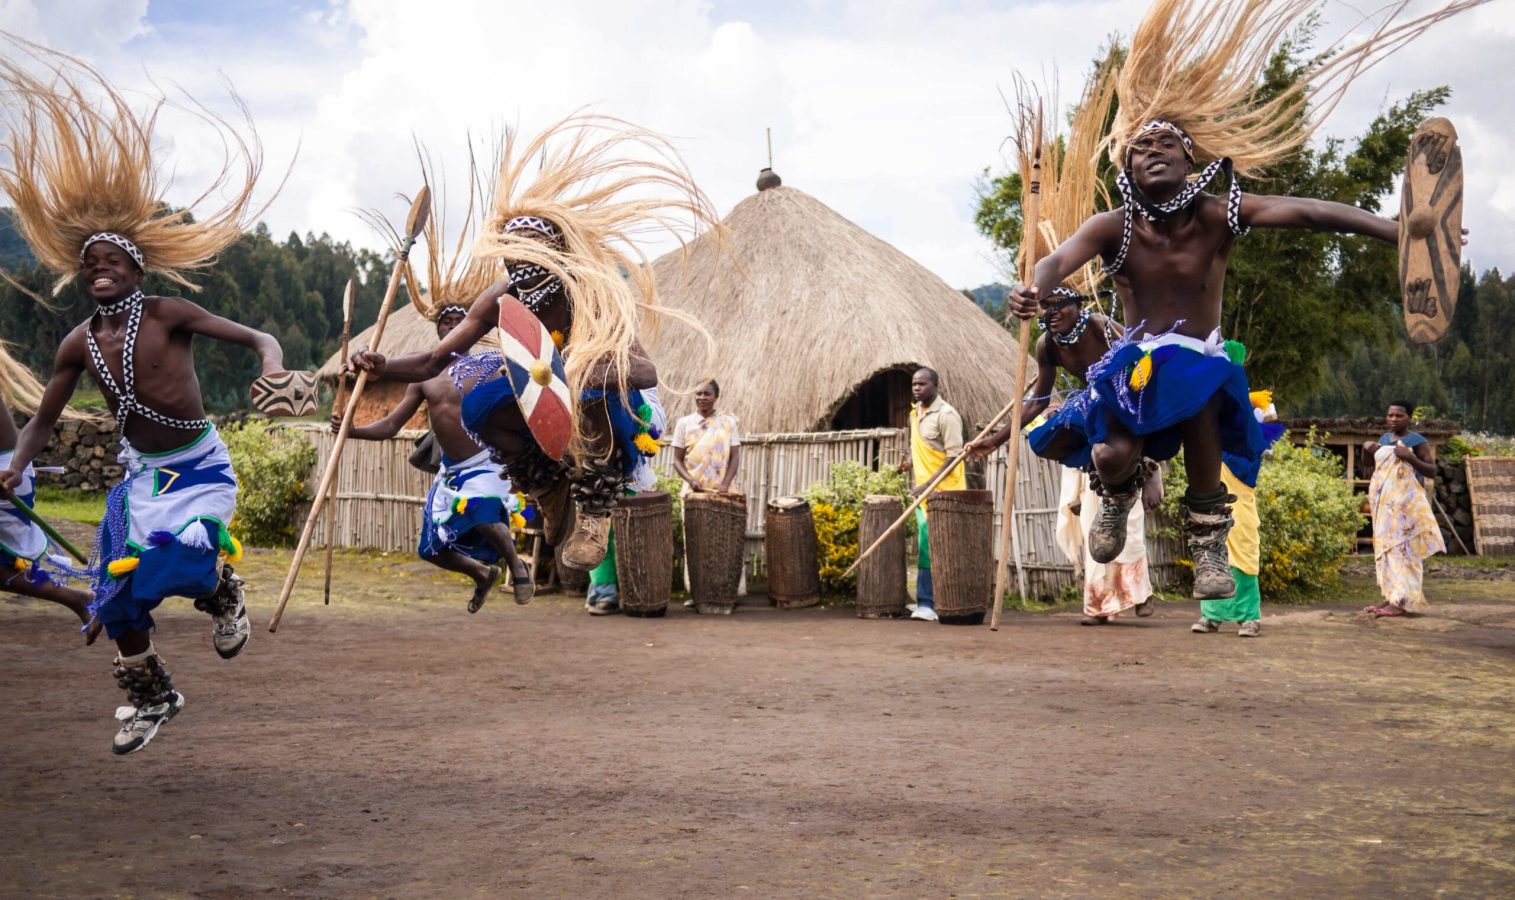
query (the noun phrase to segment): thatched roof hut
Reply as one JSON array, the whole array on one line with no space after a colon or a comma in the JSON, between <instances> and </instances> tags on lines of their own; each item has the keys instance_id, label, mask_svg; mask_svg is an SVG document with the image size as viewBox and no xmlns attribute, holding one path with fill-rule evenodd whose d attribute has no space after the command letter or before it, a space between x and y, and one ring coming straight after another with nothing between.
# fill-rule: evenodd
<instances>
[{"instance_id":1,"label":"thatched roof hut","mask_svg":"<svg viewBox=\"0 0 1515 900\"><path fill-rule=\"evenodd\" d=\"M664 384L684 388L713 375L721 383L723 406L738 415L746 432L787 432L904 425L908 414L910 375L922 365L940 372L942 395L962 413L967 424L986 421L1008 402L1012 389L1012 361L1018 353L1014 337L960 292L891 245L875 237L803 191L781 185L773 175L760 181L760 191L739 203L724 221L729 233L724 251L709 232L691 243L686 253L676 250L653 262L662 304L695 316L709 329L719 351L712 370L701 338L679 323L669 322L646 341ZM666 396L671 416L693 411L692 396Z\"/></svg>"},{"instance_id":2,"label":"thatched roof hut","mask_svg":"<svg viewBox=\"0 0 1515 900\"><path fill-rule=\"evenodd\" d=\"M387 321L381 350L387 356L397 356L432 349L438 341L435 323L421 316L412 304L403 298L398 299ZM367 385L360 399L355 424L366 424L383 417L400 402L407 384L381 381ZM339 349L316 372L322 386L334 389L342 361ZM350 339L353 350L370 346L375 326L371 326ZM424 406L406 423L406 427L423 429L427 426ZM479 343L481 347L497 348L497 339L491 334Z\"/></svg>"}]
</instances>

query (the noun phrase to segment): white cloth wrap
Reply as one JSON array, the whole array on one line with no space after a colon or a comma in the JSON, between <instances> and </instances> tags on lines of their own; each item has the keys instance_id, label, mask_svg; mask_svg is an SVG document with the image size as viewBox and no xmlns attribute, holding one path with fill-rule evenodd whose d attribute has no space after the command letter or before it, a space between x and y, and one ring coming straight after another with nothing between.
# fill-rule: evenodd
<instances>
[{"instance_id":1,"label":"white cloth wrap","mask_svg":"<svg viewBox=\"0 0 1515 900\"><path fill-rule=\"evenodd\" d=\"M175 534L182 544L210 549L214 547L203 527L195 524L200 519L214 519L226 530L235 513L237 489L229 451L213 426L194 442L182 448L162 454L142 454L123 439L118 461L125 467L129 481L127 494L128 542L139 547L146 547L148 535L156 531L167 531ZM199 484L173 490L161 496L155 496L156 472L164 471L167 477L181 469L185 471L224 465L234 484Z\"/></svg>"},{"instance_id":2,"label":"white cloth wrap","mask_svg":"<svg viewBox=\"0 0 1515 900\"><path fill-rule=\"evenodd\" d=\"M493 498L501 501L507 516L519 509L520 505L510 481L500 475L500 465L490 460L490 451L482 450L477 454L450 467L444 463L435 478L429 495L427 514L434 525L442 529L456 514L454 504L458 499ZM459 475L467 476L456 491L448 483L449 479Z\"/></svg>"},{"instance_id":3,"label":"white cloth wrap","mask_svg":"<svg viewBox=\"0 0 1515 900\"><path fill-rule=\"evenodd\" d=\"M641 390L642 399L650 407L652 414L648 429L667 436L668 428L667 414L661 402L658 387L651 387ZM631 482L638 493L655 490L657 477L652 465L652 457L641 457L631 475Z\"/></svg>"},{"instance_id":4,"label":"white cloth wrap","mask_svg":"<svg viewBox=\"0 0 1515 900\"><path fill-rule=\"evenodd\" d=\"M36 562L49 552L49 539L38 526L22 517L16 506L0 498L0 548L15 558ZM33 495L35 488L33 467L29 464L22 470L22 480L15 493L23 498ZM0 452L0 470L8 469L14 454L13 450ZM0 571L0 577L7 574Z\"/></svg>"}]
</instances>

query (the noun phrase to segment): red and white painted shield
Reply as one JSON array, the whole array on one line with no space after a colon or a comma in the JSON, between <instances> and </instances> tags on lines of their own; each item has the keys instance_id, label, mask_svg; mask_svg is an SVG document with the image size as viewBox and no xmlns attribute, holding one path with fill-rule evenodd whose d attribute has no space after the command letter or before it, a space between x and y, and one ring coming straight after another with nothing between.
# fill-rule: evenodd
<instances>
[{"instance_id":1,"label":"red and white painted shield","mask_svg":"<svg viewBox=\"0 0 1515 900\"><path fill-rule=\"evenodd\" d=\"M545 454L557 462L566 452L572 431L574 408L561 357L549 332L536 317L517 300L507 295L499 299L499 337L506 368L518 406L532 434Z\"/></svg>"}]
</instances>

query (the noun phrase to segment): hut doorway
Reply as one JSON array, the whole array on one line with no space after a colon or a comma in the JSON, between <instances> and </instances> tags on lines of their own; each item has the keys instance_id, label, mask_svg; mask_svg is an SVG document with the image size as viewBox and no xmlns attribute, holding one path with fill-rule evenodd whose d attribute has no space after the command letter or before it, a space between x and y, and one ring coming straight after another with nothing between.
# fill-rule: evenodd
<instances>
[{"instance_id":1,"label":"hut doorway","mask_svg":"<svg viewBox=\"0 0 1515 900\"><path fill-rule=\"evenodd\" d=\"M854 390L833 416L829 426L831 430L843 430L882 427L903 428L907 426L911 399L910 382L914 368L899 368L877 371Z\"/></svg>"}]
</instances>

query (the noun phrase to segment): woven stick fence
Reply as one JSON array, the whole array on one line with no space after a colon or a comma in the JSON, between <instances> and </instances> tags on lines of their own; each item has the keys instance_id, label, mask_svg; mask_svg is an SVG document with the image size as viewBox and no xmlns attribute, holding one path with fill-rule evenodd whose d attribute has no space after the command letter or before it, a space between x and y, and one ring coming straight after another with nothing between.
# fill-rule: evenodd
<instances>
[{"instance_id":1,"label":"woven stick fence","mask_svg":"<svg viewBox=\"0 0 1515 900\"><path fill-rule=\"evenodd\" d=\"M826 479L835 463L848 460L872 468L892 468L907 457L907 434L903 430L886 428L828 432L742 435L741 464L733 488L747 495L746 553L753 575L761 573L765 512L769 499L801 495L809 485ZM335 546L409 552L416 548L420 511L432 477L408 465L414 439L422 432L405 431L391 440L348 442L337 482ZM1010 589L1031 596L1049 596L1075 584L1073 564L1062 554L1053 537L1061 466L1036 457L1023 445L1018 475L1016 517L1012 555L1015 576ZM1179 546L1175 538L1152 537L1157 522L1149 518L1149 556L1154 584L1164 587L1176 578ZM985 482L994 492L996 530L1003 515L1005 451L1003 447L985 462ZM324 427L294 425L318 448L310 482L320 477L334 438ZM665 446L653 461L659 473L672 473L672 449Z\"/></svg>"}]
</instances>

